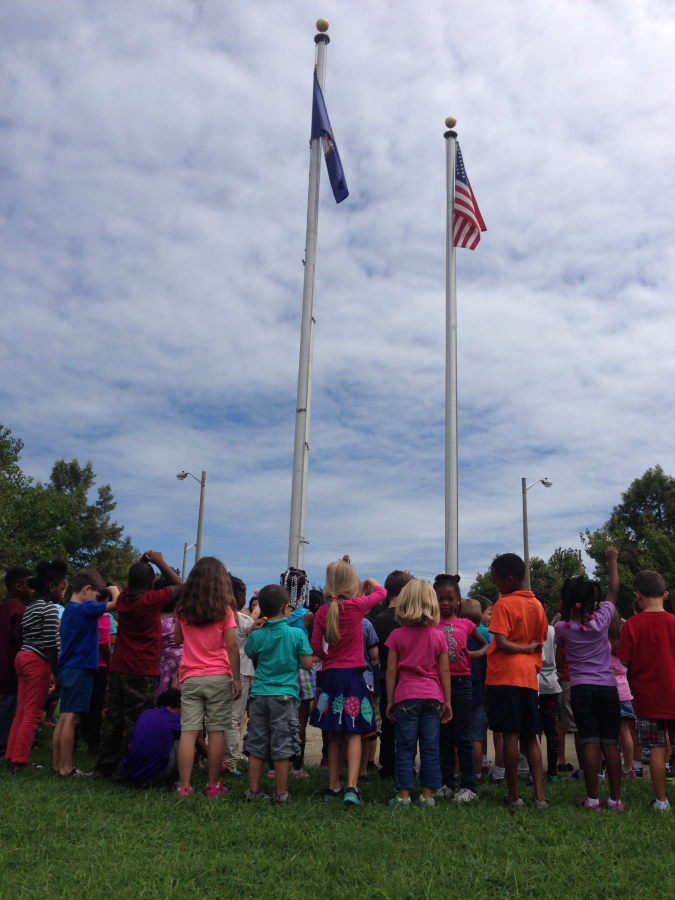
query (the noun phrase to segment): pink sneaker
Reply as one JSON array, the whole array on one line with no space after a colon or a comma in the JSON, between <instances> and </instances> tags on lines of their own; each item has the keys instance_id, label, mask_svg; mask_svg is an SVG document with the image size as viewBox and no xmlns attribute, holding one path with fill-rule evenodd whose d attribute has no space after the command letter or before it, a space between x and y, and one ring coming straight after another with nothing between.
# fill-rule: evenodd
<instances>
[{"instance_id":1,"label":"pink sneaker","mask_svg":"<svg viewBox=\"0 0 675 900\"><path fill-rule=\"evenodd\" d=\"M275 779L276 775L275 771L273 770L267 772L267 778L271 779Z\"/></svg>"},{"instance_id":2,"label":"pink sneaker","mask_svg":"<svg viewBox=\"0 0 675 900\"><path fill-rule=\"evenodd\" d=\"M186 788L182 788L178 785L176 792L179 796L184 797L191 796L193 792L191 785Z\"/></svg>"},{"instance_id":3,"label":"pink sneaker","mask_svg":"<svg viewBox=\"0 0 675 900\"><path fill-rule=\"evenodd\" d=\"M637 777L636 772L633 768L628 772L622 769L622 779L636 779Z\"/></svg>"},{"instance_id":4,"label":"pink sneaker","mask_svg":"<svg viewBox=\"0 0 675 900\"><path fill-rule=\"evenodd\" d=\"M207 785L205 793L207 797L211 798L219 796L223 796L227 794L227 789L219 781L214 785Z\"/></svg>"},{"instance_id":5,"label":"pink sneaker","mask_svg":"<svg viewBox=\"0 0 675 900\"><path fill-rule=\"evenodd\" d=\"M625 811L624 804L620 800L610 806L610 802L609 798L606 802L606 807L609 811L621 813Z\"/></svg>"},{"instance_id":6,"label":"pink sneaker","mask_svg":"<svg viewBox=\"0 0 675 900\"><path fill-rule=\"evenodd\" d=\"M298 770L293 770L292 773L293 778L298 779L307 779L310 777L308 773L302 769Z\"/></svg>"},{"instance_id":7,"label":"pink sneaker","mask_svg":"<svg viewBox=\"0 0 675 900\"><path fill-rule=\"evenodd\" d=\"M602 805L600 802L596 805L597 804L590 804L587 796L582 798L577 798L575 801L575 805L580 808L584 808L596 811L597 812L602 811Z\"/></svg>"}]
</instances>

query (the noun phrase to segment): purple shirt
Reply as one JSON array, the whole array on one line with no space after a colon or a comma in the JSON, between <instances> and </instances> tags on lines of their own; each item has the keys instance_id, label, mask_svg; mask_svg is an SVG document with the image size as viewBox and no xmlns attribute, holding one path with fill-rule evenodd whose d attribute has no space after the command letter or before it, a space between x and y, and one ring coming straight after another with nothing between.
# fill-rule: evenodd
<instances>
[{"instance_id":1,"label":"purple shirt","mask_svg":"<svg viewBox=\"0 0 675 900\"><path fill-rule=\"evenodd\" d=\"M555 626L555 642L557 646L565 648L567 661L569 665L571 686L586 684L616 687L616 681L612 672L611 652L607 634L616 607L611 601L607 601L584 626L574 622L558 622Z\"/></svg>"},{"instance_id":2,"label":"purple shirt","mask_svg":"<svg viewBox=\"0 0 675 900\"><path fill-rule=\"evenodd\" d=\"M134 728L127 755L123 761L128 776L132 781L141 783L149 780L166 768L174 742L180 737L181 727L181 714L172 712L166 707L162 706L155 709L145 710L138 719Z\"/></svg>"}]
</instances>

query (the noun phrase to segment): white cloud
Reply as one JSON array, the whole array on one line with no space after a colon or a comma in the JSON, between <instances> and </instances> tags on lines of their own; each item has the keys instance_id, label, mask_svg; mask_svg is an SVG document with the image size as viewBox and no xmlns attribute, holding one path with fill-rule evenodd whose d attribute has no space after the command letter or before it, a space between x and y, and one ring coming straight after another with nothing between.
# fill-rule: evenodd
<instances>
[{"instance_id":1,"label":"white cloud","mask_svg":"<svg viewBox=\"0 0 675 900\"><path fill-rule=\"evenodd\" d=\"M138 546L160 546L176 565L195 531L198 489L173 477L181 468L208 472L204 551L216 553L252 585L273 579L285 566L301 299L314 22L322 14L331 21L326 98L352 194L337 208L323 175L319 238L313 411L306 567L319 580L325 563L348 549L363 571L382 575L395 565L431 575L443 567L444 117L456 114L466 166L489 229L476 252L459 251L460 564L469 579L498 549L520 549L520 477L551 477L554 488L530 493L531 550L546 557L557 545L578 546L579 529L600 525L631 480L656 462L675 470L670 430L673 312L672 124L675 17L664 3L392 3L138 3L13 2L0 9L1 109L3 359L2 420L26 441L25 469L45 479L55 457L89 459L119 499L118 515Z\"/></svg>"}]
</instances>

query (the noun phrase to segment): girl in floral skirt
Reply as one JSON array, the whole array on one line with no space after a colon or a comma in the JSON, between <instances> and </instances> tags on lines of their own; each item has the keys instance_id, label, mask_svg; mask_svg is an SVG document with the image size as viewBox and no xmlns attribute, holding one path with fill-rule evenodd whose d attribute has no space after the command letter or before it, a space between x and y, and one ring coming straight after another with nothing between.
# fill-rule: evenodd
<instances>
[{"instance_id":1,"label":"girl in floral skirt","mask_svg":"<svg viewBox=\"0 0 675 900\"><path fill-rule=\"evenodd\" d=\"M385 599L386 591L373 579L366 579L362 585L355 569L346 557L327 566L324 594L329 601L317 611L312 632L311 645L315 655L323 661L320 683L310 723L329 734L328 768L329 772L329 785L324 794L324 800L331 801L342 796L344 804L361 804L361 795L357 786L361 755L361 736L374 731L374 714L363 676L365 668L363 649L362 619L367 612ZM343 744L346 740L347 746L348 780L343 790L340 784ZM324 636L329 647L326 653L323 648Z\"/></svg>"}]
</instances>

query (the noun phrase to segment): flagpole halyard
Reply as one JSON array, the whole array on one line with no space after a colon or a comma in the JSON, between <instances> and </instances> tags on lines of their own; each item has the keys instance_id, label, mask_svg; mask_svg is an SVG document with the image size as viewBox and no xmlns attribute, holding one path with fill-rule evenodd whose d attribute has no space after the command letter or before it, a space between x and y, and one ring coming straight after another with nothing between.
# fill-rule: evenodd
<instances>
[{"instance_id":1,"label":"flagpole halyard","mask_svg":"<svg viewBox=\"0 0 675 900\"><path fill-rule=\"evenodd\" d=\"M314 312L314 303L320 174L322 150L320 137L311 141L303 295L294 448L288 558L288 566L302 569L304 562L305 530L311 403ZM319 19L316 24L319 33L315 35L316 51L316 76L322 93L324 89L326 47L330 39L326 33L329 27L326 19Z\"/></svg>"},{"instance_id":2,"label":"flagpole halyard","mask_svg":"<svg viewBox=\"0 0 675 900\"><path fill-rule=\"evenodd\" d=\"M445 463L445 572L449 574L459 574L458 555L458 432L457 409L457 323L455 250L454 235L456 144L457 133L452 130L456 124L456 119L448 117L445 124L451 130L445 131L446 147L447 209L446 216L446 374Z\"/></svg>"}]
</instances>

